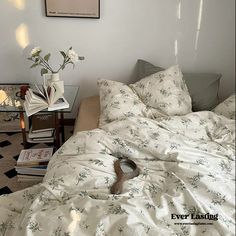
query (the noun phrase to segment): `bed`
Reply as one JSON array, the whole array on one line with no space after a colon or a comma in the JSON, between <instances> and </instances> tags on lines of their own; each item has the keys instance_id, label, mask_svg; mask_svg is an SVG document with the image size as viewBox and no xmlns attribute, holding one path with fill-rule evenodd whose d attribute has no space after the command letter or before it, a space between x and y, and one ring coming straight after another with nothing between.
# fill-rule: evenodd
<instances>
[{"instance_id":1,"label":"bed","mask_svg":"<svg viewBox=\"0 0 236 236\"><path fill-rule=\"evenodd\" d=\"M103 91L100 95L100 109L94 110L94 106L99 109L97 97L85 101L86 112L90 111L100 114L99 125L95 114L93 121L86 124L80 122L84 114L81 106L75 133L55 154L50 161L43 183L9 195L0 197L0 235L48 235L52 236L79 235L148 235L152 236L161 235L234 235L235 223L234 175L235 147L235 120L222 113L223 108L229 110L236 96L218 106L212 111L189 112L187 104L192 101L187 96L184 100L182 92L181 99L186 107L176 110L175 99L172 104L178 115L164 115L162 111L173 112L170 106L161 106L162 112L139 101L144 93L137 94L133 92L146 86L139 85L128 87L120 83L102 80L98 84ZM134 161L140 169L140 175L124 183L123 193L119 195L110 194L110 188L116 179L113 165L117 158L122 156ZM91 110L87 109L89 101L93 101ZM147 101L151 101L153 97L149 97ZM85 116L85 122L89 118ZM187 114L182 114L186 110Z\"/></svg>"}]
</instances>

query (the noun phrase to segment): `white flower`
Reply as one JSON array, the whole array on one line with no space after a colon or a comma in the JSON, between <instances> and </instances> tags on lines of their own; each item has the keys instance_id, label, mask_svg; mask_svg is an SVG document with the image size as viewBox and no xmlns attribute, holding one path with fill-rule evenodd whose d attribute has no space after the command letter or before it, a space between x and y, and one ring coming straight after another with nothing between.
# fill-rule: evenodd
<instances>
[{"instance_id":1,"label":"white flower","mask_svg":"<svg viewBox=\"0 0 236 236\"><path fill-rule=\"evenodd\" d=\"M32 49L30 54L32 55L30 56L35 56L42 51L41 48L37 47L36 47Z\"/></svg>"},{"instance_id":2,"label":"white flower","mask_svg":"<svg viewBox=\"0 0 236 236\"><path fill-rule=\"evenodd\" d=\"M74 63L78 62L79 58L78 60L78 55L74 50L70 49L69 51L68 49L67 55L69 59L70 59L73 64L76 64Z\"/></svg>"}]
</instances>

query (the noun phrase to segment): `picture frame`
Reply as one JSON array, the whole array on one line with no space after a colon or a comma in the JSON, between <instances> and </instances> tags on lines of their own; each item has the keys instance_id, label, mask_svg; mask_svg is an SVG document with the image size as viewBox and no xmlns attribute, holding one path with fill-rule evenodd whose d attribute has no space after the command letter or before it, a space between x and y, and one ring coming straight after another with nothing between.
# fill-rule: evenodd
<instances>
[{"instance_id":1,"label":"picture frame","mask_svg":"<svg viewBox=\"0 0 236 236\"><path fill-rule=\"evenodd\" d=\"M100 0L45 0L45 4L46 16L49 17L62 17L81 18L90 18L99 19L100 17Z\"/></svg>"}]
</instances>

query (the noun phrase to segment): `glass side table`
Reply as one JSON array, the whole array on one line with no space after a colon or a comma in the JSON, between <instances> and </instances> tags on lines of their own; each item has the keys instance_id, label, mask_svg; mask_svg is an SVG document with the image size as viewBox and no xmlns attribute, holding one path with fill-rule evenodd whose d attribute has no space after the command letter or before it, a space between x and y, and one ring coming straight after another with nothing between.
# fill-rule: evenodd
<instances>
[{"instance_id":1,"label":"glass side table","mask_svg":"<svg viewBox=\"0 0 236 236\"><path fill-rule=\"evenodd\" d=\"M13 112L20 113L20 126L22 134L24 148L27 148L27 139L25 125L24 112L25 112L23 104L24 100L21 99L19 95L20 87L21 86L27 84L23 83L25 84L1 84L0 86L1 96L0 99L0 112ZM44 110L39 112L55 113L55 123L54 121L55 129L55 145L57 149L60 147L60 143L63 143L65 142L64 123L64 113L70 113L72 110L78 93L79 87L74 85L65 85L64 90L64 96L67 101L69 104L69 108L52 111L50 111ZM4 86L7 87L8 85L11 89L6 91L2 90L1 90ZM60 129L61 129L61 142L60 140ZM33 88L35 86L33 85L28 85Z\"/></svg>"}]
</instances>

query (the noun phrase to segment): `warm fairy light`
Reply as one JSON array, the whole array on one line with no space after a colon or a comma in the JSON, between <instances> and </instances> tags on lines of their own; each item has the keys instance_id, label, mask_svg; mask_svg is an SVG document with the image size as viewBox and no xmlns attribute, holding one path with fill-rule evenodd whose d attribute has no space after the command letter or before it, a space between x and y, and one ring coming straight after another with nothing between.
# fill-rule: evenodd
<instances>
[{"instance_id":1,"label":"warm fairy light","mask_svg":"<svg viewBox=\"0 0 236 236\"><path fill-rule=\"evenodd\" d=\"M15 35L16 33L16 40L20 47L24 48L23 49L29 45L29 42L28 29L26 25L22 23L22 24L17 27L16 31Z\"/></svg>"},{"instance_id":2,"label":"warm fairy light","mask_svg":"<svg viewBox=\"0 0 236 236\"><path fill-rule=\"evenodd\" d=\"M16 100L14 101L15 107L18 107L22 106L20 101L18 100Z\"/></svg>"},{"instance_id":3,"label":"warm fairy light","mask_svg":"<svg viewBox=\"0 0 236 236\"><path fill-rule=\"evenodd\" d=\"M12 98L8 96L6 92L4 90L0 89L0 105L4 106L8 106L21 107L22 105L20 101L16 99L13 100Z\"/></svg>"},{"instance_id":4,"label":"warm fairy light","mask_svg":"<svg viewBox=\"0 0 236 236\"><path fill-rule=\"evenodd\" d=\"M6 92L2 90L0 90L0 104L1 104L6 100L7 96Z\"/></svg>"},{"instance_id":5,"label":"warm fairy light","mask_svg":"<svg viewBox=\"0 0 236 236\"><path fill-rule=\"evenodd\" d=\"M9 2L13 4L13 6L19 10L24 10L25 8L25 0L8 0Z\"/></svg>"}]
</instances>

